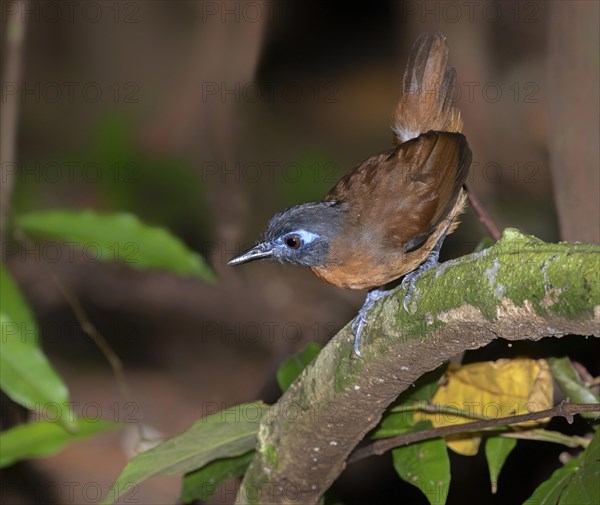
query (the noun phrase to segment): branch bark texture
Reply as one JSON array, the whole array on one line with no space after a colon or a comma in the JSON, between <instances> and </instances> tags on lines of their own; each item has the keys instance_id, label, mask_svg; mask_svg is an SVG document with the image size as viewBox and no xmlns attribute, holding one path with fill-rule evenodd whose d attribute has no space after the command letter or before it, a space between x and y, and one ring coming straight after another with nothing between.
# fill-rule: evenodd
<instances>
[{"instance_id":1,"label":"branch bark texture","mask_svg":"<svg viewBox=\"0 0 600 505\"><path fill-rule=\"evenodd\" d=\"M445 263L424 275L417 283L408 314L401 308L405 290L399 290L377 303L370 314L372 320L363 333L363 360L352 355L353 336L348 326L338 333L272 408L259 430L257 454L246 474L237 499L237 503L316 503L343 470L349 455L366 434L377 425L387 406L420 377L461 352L482 347L499 337L508 340L538 340L547 336L558 337L569 334L600 336L600 248L592 245L560 243L551 245L508 228L500 242L481 252Z\"/></svg>"}]
</instances>

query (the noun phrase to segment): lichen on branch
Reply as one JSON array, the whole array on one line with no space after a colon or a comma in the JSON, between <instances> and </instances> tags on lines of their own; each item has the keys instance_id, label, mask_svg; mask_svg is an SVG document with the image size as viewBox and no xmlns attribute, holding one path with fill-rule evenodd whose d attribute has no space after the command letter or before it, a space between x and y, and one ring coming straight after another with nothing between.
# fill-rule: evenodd
<instances>
[{"instance_id":1,"label":"lichen on branch","mask_svg":"<svg viewBox=\"0 0 600 505\"><path fill-rule=\"evenodd\" d=\"M488 249L443 264L427 273L417 282L408 313L401 307L405 291L400 289L378 302L370 313L371 320L363 334L363 359L356 358L352 352L353 336L348 325L336 335L274 406L261 426L256 456L246 474L238 496L238 503L315 503L344 469L348 456L368 432L376 426L387 406L420 377L461 352L482 347L499 337L509 340L538 340L547 336L559 337L569 334L600 336L600 246L564 243L550 244L507 228L501 240Z\"/></svg>"}]
</instances>

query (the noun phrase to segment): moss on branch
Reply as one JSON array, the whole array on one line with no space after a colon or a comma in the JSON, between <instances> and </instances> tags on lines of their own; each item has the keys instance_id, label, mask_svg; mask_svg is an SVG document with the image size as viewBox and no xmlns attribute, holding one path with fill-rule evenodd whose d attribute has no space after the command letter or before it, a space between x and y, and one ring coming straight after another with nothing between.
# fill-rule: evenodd
<instances>
[{"instance_id":1,"label":"moss on branch","mask_svg":"<svg viewBox=\"0 0 600 505\"><path fill-rule=\"evenodd\" d=\"M238 503L315 503L342 471L348 456L361 439L377 424L386 407L421 376L460 352L481 347L499 337L511 340L535 340L548 336L559 337L566 334L600 335L600 247L591 245L562 243L550 244L508 228L499 242L480 252L447 262L428 272L417 282L408 313L402 307L405 291L400 289L378 302L369 314L371 319L363 335L363 359L357 359L352 353L353 336L348 325L336 335L274 406L261 427L256 457L248 469L238 496Z\"/></svg>"}]
</instances>

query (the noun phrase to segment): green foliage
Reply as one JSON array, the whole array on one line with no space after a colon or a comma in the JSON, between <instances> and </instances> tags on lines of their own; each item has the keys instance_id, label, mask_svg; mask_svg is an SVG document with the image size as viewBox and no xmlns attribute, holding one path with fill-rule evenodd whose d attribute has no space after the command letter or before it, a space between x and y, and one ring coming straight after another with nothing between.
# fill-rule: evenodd
<instances>
[{"instance_id":1,"label":"green foliage","mask_svg":"<svg viewBox=\"0 0 600 505\"><path fill-rule=\"evenodd\" d=\"M76 432L69 431L56 422L48 421L31 422L14 427L0 434L0 469L19 460L36 457L43 457L56 453L69 443L73 441L83 439L93 435L116 429L118 424L103 420L92 420L84 418L73 418L70 423L79 427Z\"/></svg>"},{"instance_id":2,"label":"green foliage","mask_svg":"<svg viewBox=\"0 0 600 505\"><path fill-rule=\"evenodd\" d=\"M550 478L539 486L534 493L528 500L524 502L524 505L558 505L560 497L569 483L572 479L574 471L578 469L580 463L578 459L573 459L563 466L554 472Z\"/></svg>"},{"instance_id":3,"label":"green foliage","mask_svg":"<svg viewBox=\"0 0 600 505\"><path fill-rule=\"evenodd\" d=\"M562 357L560 358L549 358L548 360L552 374L554 378L565 395L572 401L578 403L600 403L599 398L585 385L572 365L569 357ZM580 414L584 417L590 419L598 419L599 413L590 412Z\"/></svg>"},{"instance_id":4,"label":"green foliage","mask_svg":"<svg viewBox=\"0 0 600 505\"><path fill-rule=\"evenodd\" d=\"M553 473L551 477L537 488L524 505L597 505L600 501L600 443L600 432L597 431L592 441L585 451L577 458L573 459Z\"/></svg>"},{"instance_id":5,"label":"green foliage","mask_svg":"<svg viewBox=\"0 0 600 505\"><path fill-rule=\"evenodd\" d=\"M450 469L445 439L435 439L427 441L415 443L392 450L394 468L403 480L418 487L427 497L432 504L445 504L450 481ZM387 438L431 428L431 423L427 421L415 422L414 413L419 410L431 408L430 403L438 388L440 376L444 368L441 368L422 377L414 387L404 392L383 417L381 422L371 435L373 439ZM591 484L599 476L600 468L587 463L586 471L573 474L574 464L557 471L556 476L540 487L535 499L544 499L538 503L551 504L554 497L558 498L564 490L566 498L559 503L594 503L595 496ZM515 438L493 436L486 439L485 452L488 464L493 494L497 491L498 478L507 458L518 442ZM577 442L569 437L544 430L530 430L531 439L559 443L575 446ZM592 445L598 443L595 439L586 451L588 462L599 461L594 459ZM580 481L577 485L567 485L574 474ZM448 407L453 414L456 409ZM508 428L500 427L501 431ZM574 495L574 499L569 498Z\"/></svg>"},{"instance_id":6,"label":"green foliage","mask_svg":"<svg viewBox=\"0 0 600 505\"><path fill-rule=\"evenodd\" d=\"M450 481L450 464L445 441L441 439L433 439L393 449L392 454L394 467L399 476L406 482L415 486L421 490L432 504L438 505L446 502ZM414 386L399 397L390 411L384 415L380 424L372 434L372 438L388 438L411 432L421 431L432 427L431 422L427 421L415 422L414 411L429 403L439 386L439 380L445 368L443 366L423 376Z\"/></svg>"},{"instance_id":7,"label":"green foliage","mask_svg":"<svg viewBox=\"0 0 600 505\"><path fill-rule=\"evenodd\" d=\"M401 405L420 404L426 402L430 402L439 387L439 382L447 368L447 364L445 363L433 371L425 374L417 380L413 386L400 395L394 405L403 404Z\"/></svg>"},{"instance_id":8,"label":"green foliage","mask_svg":"<svg viewBox=\"0 0 600 505\"><path fill-rule=\"evenodd\" d=\"M34 322L34 318L28 305L8 271L5 268L4 263L0 263L0 294L1 306L0 310L5 314L13 321L20 324L22 331L22 340L30 344L38 344L37 327Z\"/></svg>"},{"instance_id":9,"label":"green foliage","mask_svg":"<svg viewBox=\"0 0 600 505\"><path fill-rule=\"evenodd\" d=\"M434 439L397 448L392 451L394 468L401 478L407 482L419 488L425 495L432 505L443 505L446 501L450 483L450 463L446 445L443 439Z\"/></svg>"},{"instance_id":10,"label":"green foliage","mask_svg":"<svg viewBox=\"0 0 600 505\"><path fill-rule=\"evenodd\" d=\"M194 500L200 500L204 501L211 497L216 491L221 483L229 478L242 476L254 457L255 451L250 451L240 456L216 460L208 464L199 470L186 474L183 480L183 484L182 495L180 501L184 503L188 503Z\"/></svg>"},{"instance_id":11,"label":"green foliage","mask_svg":"<svg viewBox=\"0 0 600 505\"><path fill-rule=\"evenodd\" d=\"M415 425L413 411L411 410L401 410L403 411L386 413L377 427L372 433L371 438L375 439L388 438L396 436L413 431L423 429L428 425L416 424Z\"/></svg>"},{"instance_id":12,"label":"green foliage","mask_svg":"<svg viewBox=\"0 0 600 505\"><path fill-rule=\"evenodd\" d=\"M31 410L56 410L62 428L56 429L56 423L44 422L16 427L3 435L2 459L8 464L22 458L49 454L60 449L68 442L106 429L103 424L78 426L70 406L67 387L49 363L40 346L37 326L29 308L7 271L0 265L2 307L0 314L0 386L12 400ZM67 211L53 210L22 214L16 218L17 225L31 235L63 241L66 246L78 246L95 260L120 261L141 269L154 268L169 270L181 275L192 275L213 283L215 276L199 255L191 251L178 239L162 228L152 227L141 223L135 216L125 213L104 215L89 211ZM36 441L37 450L25 442L28 437ZM68 437L63 433L65 429L69 432Z\"/></svg>"},{"instance_id":13,"label":"green foliage","mask_svg":"<svg viewBox=\"0 0 600 505\"><path fill-rule=\"evenodd\" d=\"M282 391L285 392L305 368L315 357L321 351L321 345L314 343L310 343L303 351L286 359L279 367L277 371L277 381Z\"/></svg>"},{"instance_id":14,"label":"green foliage","mask_svg":"<svg viewBox=\"0 0 600 505\"><path fill-rule=\"evenodd\" d=\"M104 260L121 261L139 269L157 268L167 270L180 275L192 275L209 282L215 282L214 274L199 255L191 251L177 238L164 229L143 224L135 215L121 213L115 214L101 214L91 211L52 210L19 215L17 221L18 225L30 234L47 238L57 239L83 249L91 258Z\"/></svg>"},{"instance_id":15,"label":"green foliage","mask_svg":"<svg viewBox=\"0 0 600 505\"><path fill-rule=\"evenodd\" d=\"M102 166L110 168L110 172L99 181L104 196L110 203L111 207L131 212L143 217L146 221L163 225L183 233L183 226L195 234L206 237L209 227L209 209L206 203L202 171L199 178L186 161L160 153L160 146L151 146L145 149L140 148L132 133L135 129L130 122L119 116L108 116L100 126L95 136L96 140L88 155Z\"/></svg>"},{"instance_id":16,"label":"green foliage","mask_svg":"<svg viewBox=\"0 0 600 505\"><path fill-rule=\"evenodd\" d=\"M29 308L11 277L3 265L0 265L0 297L2 304L0 311L0 386L12 400L29 409L43 409L50 405L58 405L61 412L63 406L68 405L69 395L67 387L51 365L39 345L37 325ZM59 422L67 429L72 431L78 429L70 414L70 408L66 415L60 416Z\"/></svg>"},{"instance_id":17,"label":"green foliage","mask_svg":"<svg viewBox=\"0 0 600 505\"><path fill-rule=\"evenodd\" d=\"M567 485L559 500L559 504L564 505L591 505L600 503L600 432L597 431L591 443L581 456L581 464L578 469L573 472L572 479Z\"/></svg>"},{"instance_id":18,"label":"green foliage","mask_svg":"<svg viewBox=\"0 0 600 505\"><path fill-rule=\"evenodd\" d=\"M142 217L144 221L169 228L181 236L201 237L205 241L210 231L210 210L206 202L203 175L198 173L185 160L162 154L160 145L140 146L135 134L136 128L130 119L120 114L111 113L106 115L92 135L94 141L79 152L67 153L29 153L34 159L23 159L23 165L29 169L16 180L14 200L14 212L18 214L25 211L38 210L56 206L56 195L60 195L61 205L74 208L81 207L82 203L89 207L115 209Z\"/></svg>"},{"instance_id":19,"label":"green foliage","mask_svg":"<svg viewBox=\"0 0 600 505\"><path fill-rule=\"evenodd\" d=\"M439 380L447 366L445 364L433 371L424 375L409 389L399 396L389 411L385 413L379 425L371 435L373 439L387 438L413 431L419 431L428 427L430 423L415 423L413 412L422 405L426 405L432 398L439 386Z\"/></svg>"},{"instance_id":20,"label":"green foliage","mask_svg":"<svg viewBox=\"0 0 600 505\"><path fill-rule=\"evenodd\" d=\"M480 240L480 241L476 246L474 250L474 252L478 252L493 246L496 242L491 238L487 236Z\"/></svg>"},{"instance_id":21,"label":"green foliage","mask_svg":"<svg viewBox=\"0 0 600 505\"><path fill-rule=\"evenodd\" d=\"M184 474L181 499L185 502L208 499L227 478L244 475L253 458L260 421L269 407L257 402L231 408L198 421L188 430L139 455L129 462L103 503L110 503L131 487L154 475ZM67 245L92 248L95 259L124 262L140 269L157 268L214 282L214 275L200 257L165 229L144 224L135 216L127 213L101 214L90 211L53 210L21 214L16 223L30 235L63 241ZM8 273L0 266L2 299L1 324L0 385L13 400L30 409L51 404L68 405L68 390L39 347L36 324L28 307ZM61 417L60 423L43 421L21 425L1 434L0 467L25 458L46 456L59 450L69 442L116 428L112 422L75 419L70 411ZM451 478L446 440L438 438L397 448L392 451L394 468L402 479L420 489L432 504L443 505L446 501ZM555 472L550 479L539 486L526 504L591 504L600 502L597 483L600 479L600 447L597 434L583 454ZM416 422L414 412L428 407L438 387L443 367L419 379L416 385L400 396L373 432L371 438L385 438L430 428L429 421ZM107 130L97 147L100 159L106 164L115 159L123 170L146 168L157 176L150 184L156 183L157 194L172 182L166 165L143 158L126 140L122 129ZM582 382L567 358L551 359L552 373L565 393L577 402L597 403L598 399ZM282 363L277 372L278 385L285 392L322 349L318 344L310 344L304 351ZM485 450L493 492L506 459L516 444L516 439L493 436L486 440ZM306 182L311 177L320 177L329 187L333 181L325 181L335 167L318 157L302 159L299 172L304 179L293 189L312 193L315 181ZM104 181L108 192L122 208L144 206L141 201L130 205L138 197L122 180ZM178 182L171 189L184 195L193 187L190 180L174 175ZM277 445L263 446L263 458L275 463L279 455ZM525 240L508 230L504 240ZM532 238L526 245L535 251L541 245ZM160 222L160 214L146 209L155 222ZM537 305L546 301L541 295L533 298ZM177 200L180 195L163 197ZM127 165L128 160L138 160L132 165Z\"/></svg>"},{"instance_id":22,"label":"green foliage","mask_svg":"<svg viewBox=\"0 0 600 505\"><path fill-rule=\"evenodd\" d=\"M243 455L254 449L260 420L269 407L259 402L236 406L214 414L198 421L184 433L170 439L151 449L140 454L130 461L113 486L114 492L109 492L103 503L110 503L118 498L119 490L125 489L155 475L172 475L183 474L205 468L206 465L224 458L231 458ZM214 467L203 475L209 478L218 474L223 475L223 467L218 467L216 471Z\"/></svg>"},{"instance_id":23,"label":"green foliage","mask_svg":"<svg viewBox=\"0 0 600 505\"><path fill-rule=\"evenodd\" d=\"M496 493L498 484L498 478L504 464L509 454L513 450L517 443L516 439L495 436L486 439L485 446L485 453L490 475L490 479L492 488L492 493Z\"/></svg>"}]
</instances>

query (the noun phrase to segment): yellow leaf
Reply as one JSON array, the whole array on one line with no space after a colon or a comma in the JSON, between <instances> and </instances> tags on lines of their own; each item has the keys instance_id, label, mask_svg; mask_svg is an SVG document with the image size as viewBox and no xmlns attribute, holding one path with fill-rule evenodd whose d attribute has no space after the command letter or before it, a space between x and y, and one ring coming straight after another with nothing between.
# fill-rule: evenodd
<instances>
[{"instance_id":1,"label":"yellow leaf","mask_svg":"<svg viewBox=\"0 0 600 505\"><path fill-rule=\"evenodd\" d=\"M518 358L470 364L462 366L450 365L445 375L445 380L432 398L433 405L447 412L426 413L422 412L415 413L415 421L428 420L436 427L467 423L482 417L497 418L539 411L552 407L553 395L553 384L549 366L545 360L534 360L527 358ZM454 451L463 455L476 455L482 437L471 434L461 434L446 437L447 444ZM447 409L464 411L466 415L448 412ZM539 424L539 421L521 424L527 426Z\"/></svg>"}]
</instances>

